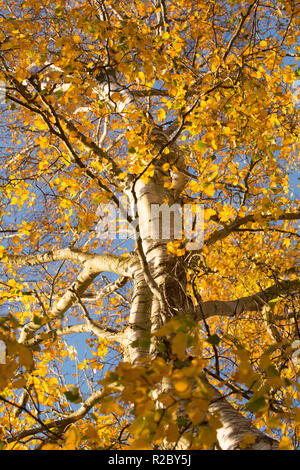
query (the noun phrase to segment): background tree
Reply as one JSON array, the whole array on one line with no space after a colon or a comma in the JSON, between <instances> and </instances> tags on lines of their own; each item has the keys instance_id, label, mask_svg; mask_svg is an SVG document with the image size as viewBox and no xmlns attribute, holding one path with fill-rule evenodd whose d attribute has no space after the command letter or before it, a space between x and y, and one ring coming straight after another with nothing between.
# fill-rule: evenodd
<instances>
[{"instance_id":1,"label":"background tree","mask_svg":"<svg viewBox=\"0 0 300 470\"><path fill-rule=\"evenodd\" d=\"M107 448L276 449L297 449L300 412L298 405L297 360L293 346L299 338L299 291L296 221L300 218L295 176L299 142L296 90L299 27L299 9L295 1L176 0L122 1L106 0L0 1L0 77L6 84L6 104L2 104L1 201L1 339L6 346L6 363L0 365L1 446L7 449ZM204 244L196 250L184 236L178 241L172 231L167 238L153 236L153 204L204 205ZM128 216L128 223L137 227L135 242L99 237L99 207L117 207L126 193L135 211Z\"/></svg>"}]
</instances>

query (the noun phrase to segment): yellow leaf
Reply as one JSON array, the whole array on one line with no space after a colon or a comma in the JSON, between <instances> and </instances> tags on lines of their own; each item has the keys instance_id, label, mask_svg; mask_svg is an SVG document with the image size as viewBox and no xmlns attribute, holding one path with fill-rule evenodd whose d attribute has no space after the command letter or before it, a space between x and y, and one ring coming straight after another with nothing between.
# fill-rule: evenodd
<instances>
[{"instance_id":1,"label":"yellow leaf","mask_svg":"<svg viewBox=\"0 0 300 470\"><path fill-rule=\"evenodd\" d=\"M138 74L139 79L143 82L144 82L146 81L144 72L143 71L139 71Z\"/></svg>"},{"instance_id":2,"label":"yellow leaf","mask_svg":"<svg viewBox=\"0 0 300 470\"><path fill-rule=\"evenodd\" d=\"M190 386L190 382L188 379L184 378L177 380L174 382L174 386L175 390L179 393L184 393L188 390Z\"/></svg>"},{"instance_id":3,"label":"yellow leaf","mask_svg":"<svg viewBox=\"0 0 300 470\"><path fill-rule=\"evenodd\" d=\"M178 240L175 241L169 242L168 241L167 247L168 253L177 256L181 256L185 253L185 249L182 245L182 241Z\"/></svg>"},{"instance_id":4,"label":"yellow leaf","mask_svg":"<svg viewBox=\"0 0 300 470\"><path fill-rule=\"evenodd\" d=\"M85 436L89 441L94 442L98 442L99 438L99 436L97 430L90 424L89 423L85 432Z\"/></svg>"},{"instance_id":5,"label":"yellow leaf","mask_svg":"<svg viewBox=\"0 0 300 470\"><path fill-rule=\"evenodd\" d=\"M204 215L205 220L209 220L212 216L216 214L216 211L214 209L210 208L206 209L205 208Z\"/></svg>"},{"instance_id":6,"label":"yellow leaf","mask_svg":"<svg viewBox=\"0 0 300 470\"><path fill-rule=\"evenodd\" d=\"M170 38L170 34L168 32L164 32L161 36L162 39L166 40Z\"/></svg>"},{"instance_id":7,"label":"yellow leaf","mask_svg":"<svg viewBox=\"0 0 300 470\"><path fill-rule=\"evenodd\" d=\"M191 181L189 184L189 186L190 190L196 193L200 191L200 184L196 181Z\"/></svg>"},{"instance_id":8,"label":"yellow leaf","mask_svg":"<svg viewBox=\"0 0 300 470\"><path fill-rule=\"evenodd\" d=\"M207 450L211 448L216 441L217 439L216 432L215 430L211 428L211 426L204 425L199 427L199 432L198 437L204 450Z\"/></svg>"},{"instance_id":9,"label":"yellow leaf","mask_svg":"<svg viewBox=\"0 0 300 470\"><path fill-rule=\"evenodd\" d=\"M116 402L111 399L107 399L101 403L101 412L105 414L114 413L118 415L118 416L122 416L124 413L124 409Z\"/></svg>"},{"instance_id":10,"label":"yellow leaf","mask_svg":"<svg viewBox=\"0 0 300 470\"><path fill-rule=\"evenodd\" d=\"M282 437L281 441L280 441L278 449L281 450L293 450L293 447L290 438L286 436Z\"/></svg>"},{"instance_id":11,"label":"yellow leaf","mask_svg":"<svg viewBox=\"0 0 300 470\"><path fill-rule=\"evenodd\" d=\"M213 197L215 192L214 184L213 183L209 183L209 184L204 186L203 188L203 192L209 197Z\"/></svg>"},{"instance_id":12,"label":"yellow leaf","mask_svg":"<svg viewBox=\"0 0 300 470\"><path fill-rule=\"evenodd\" d=\"M33 122L34 126L38 129L43 130L47 130L48 128L47 124L40 118L36 118Z\"/></svg>"},{"instance_id":13,"label":"yellow leaf","mask_svg":"<svg viewBox=\"0 0 300 470\"><path fill-rule=\"evenodd\" d=\"M131 450L152 450L152 448L148 441L141 438L142 439L139 439L135 440L129 448Z\"/></svg>"},{"instance_id":14,"label":"yellow leaf","mask_svg":"<svg viewBox=\"0 0 300 470\"><path fill-rule=\"evenodd\" d=\"M295 421L299 426L300 422L300 408L295 408Z\"/></svg>"},{"instance_id":15,"label":"yellow leaf","mask_svg":"<svg viewBox=\"0 0 300 470\"><path fill-rule=\"evenodd\" d=\"M15 195L13 198L12 196L11 203L13 205L19 204L18 203L18 199Z\"/></svg>"},{"instance_id":16,"label":"yellow leaf","mask_svg":"<svg viewBox=\"0 0 300 470\"><path fill-rule=\"evenodd\" d=\"M22 377L12 383L12 387L15 389L23 388L26 384L26 381L24 377Z\"/></svg>"},{"instance_id":17,"label":"yellow leaf","mask_svg":"<svg viewBox=\"0 0 300 470\"><path fill-rule=\"evenodd\" d=\"M18 347L18 351L20 362L20 364L24 366L28 369L32 366L33 362L33 358L32 353L28 348L21 344L19 344Z\"/></svg>"},{"instance_id":18,"label":"yellow leaf","mask_svg":"<svg viewBox=\"0 0 300 470\"><path fill-rule=\"evenodd\" d=\"M188 408L188 415L194 425L195 425L203 421L205 416L203 411L195 406Z\"/></svg>"},{"instance_id":19,"label":"yellow leaf","mask_svg":"<svg viewBox=\"0 0 300 470\"><path fill-rule=\"evenodd\" d=\"M187 343L187 339L188 339L186 334L182 332L180 332L176 334L176 335L172 340L172 353L177 356L180 360L184 360L185 359Z\"/></svg>"},{"instance_id":20,"label":"yellow leaf","mask_svg":"<svg viewBox=\"0 0 300 470\"><path fill-rule=\"evenodd\" d=\"M225 222L226 222L231 218L233 217L235 213L235 209L234 208L229 206L226 204L225 203L222 209L219 213L219 215L220 221Z\"/></svg>"},{"instance_id":21,"label":"yellow leaf","mask_svg":"<svg viewBox=\"0 0 300 470\"><path fill-rule=\"evenodd\" d=\"M46 444L40 449L43 450L60 450L60 447L58 445L54 444Z\"/></svg>"},{"instance_id":22,"label":"yellow leaf","mask_svg":"<svg viewBox=\"0 0 300 470\"><path fill-rule=\"evenodd\" d=\"M246 433L243 437L241 441L239 442L239 446L241 449L245 449L251 445L254 444L255 440L255 436L250 433Z\"/></svg>"},{"instance_id":23,"label":"yellow leaf","mask_svg":"<svg viewBox=\"0 0 300 470\"><path fill-rule=\"evenodd\" d=\"M169 424L166 434L166 440L169 442L175 442L178 440L179 436L179 432L178 427L175 423L170 423L172 424Z\"/></svg>"},{"instance_id":24,"label":"yellow leaf","mask_svg":"<svg viewBox=\"0 0 300 470\"><path fill-rule=\"evenodd\" d=\"M281 427L281 423L280 419L274 416L273 416L269 418L267 423L268 425L268 427L272 428L270 429L275 428L279 428Z\"/></svg>"},{"instance_id":25,"label":"yellow leaf","mask_svg":"<svg viewBox=\"0 0 300 470\"><path fill-rule=\"evenodd\" d=\"M113 92L110 96L110 99L115 102L119 101L121 98L121 97L120 93L116 92L114 94Z\"/></svg>"},{"instance_id":26,"label":"yellow leaf","mask_svg":"<svg viewBox=\"0 0 300 470\"><path fill-rule=\"evenodd\" d=\"M230 127L224 127L223 130L223 134L227 136L229 136L231 134L231 130Z\"/></svg>"},{"instance_id":27,"label":"yellow leaf","mask_svg":"<svg viewBox=\"0 0 300 470\"><path fill-rule=\"evenodd\" d=\"M41 149L46 149L48 146L48 141L47 137L40 136L40 137L36 139L36 141L39 145Z\"/></svg>"},{"instance_id":28,"label":"yellow leaf","mask_svg":"<svg viewBox=\"0 0 300 470\"><path fill-rule=\"evenodd\" d=\"M165 120L166 116L166 112L165 109L161 108L160 108L157 113L157 119L161 121Z\"/></svg>"},{"instance_id":29,"label":"yellow leaf","mask_svg":"<svg viewBox=\"0 0 300 470\"><path fill-rule=\"evenodd\" d=\"M65 443L63 447L64 450L72 450L76 449L80 441L81 436L77 428L73 425L67 430L67 431L65 435Z\"/></svg>"}]
</instances>

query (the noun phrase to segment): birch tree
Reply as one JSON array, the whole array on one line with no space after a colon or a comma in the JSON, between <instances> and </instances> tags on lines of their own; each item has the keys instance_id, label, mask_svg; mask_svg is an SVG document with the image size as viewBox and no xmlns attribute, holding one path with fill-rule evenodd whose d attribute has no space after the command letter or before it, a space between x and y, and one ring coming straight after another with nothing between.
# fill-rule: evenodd
<instances>
[{"instance_id":1,"label":"birch tree","mask_svg":"<svg viewBox=\"0 0 300 470\"><path fill-rule=\"evenodd\" d=\"M0 168L1 301L0 339L6 355L0 366L0 446L6 449L235 449L269 450L298 448L300 410L298 406L299 279L297 223L300 217L296 172L299 143L298 105L299 9L294 1L133 0L0 1L0 78L6 89L5 103L0 104L2 141Z\"/></svg>"}]
</instances>

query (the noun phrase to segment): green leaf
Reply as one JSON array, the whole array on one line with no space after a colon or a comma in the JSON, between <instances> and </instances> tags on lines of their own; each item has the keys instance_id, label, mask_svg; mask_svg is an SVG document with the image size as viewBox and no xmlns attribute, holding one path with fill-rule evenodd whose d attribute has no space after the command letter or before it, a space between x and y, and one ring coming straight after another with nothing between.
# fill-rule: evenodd
<instances>
[{"instance_id":1,"label":"green leaf","mask_svg":"<svg viewBox=\"0 0 300 470\"><path fill-rule=\"evenodd\" d=\"M64 94L62 90L58 90L53 93L59 98L61 98L63 95Z\"/></svg>"},{"instance_id":2,"label":"green leaf","mask_svg":"<svg viewBox=\"0 0 300 470\"><path fill-rule=\"evenodd\" d=\"M186 362L185 361L181 361L177 359L174 362L174 364L176 368L177 369L181 369L186 366Z\"/></svg>"},{"instance_id":3,"label":"green leaf","mask_svg":"<svg viewBox=\"0 0 300 470\"><path fill-rule=\"evenodd\" d=\"M200 151L202 151L206 149L206 144L204 142L200 141L198 141L195 145L196 149Z\"/></svg>"},{"instance_id":4,"label":"green leaf","mask_svg":"<svg viewBox=\"0 0 300 470\"><path fill-rule=\"evenodd\" d=\"M8 317L6 316L0 316L0 327L3 327L6 322L8 321Z\"/></svg>"},{"instance_id":5,"label":"green leaf","mask_svg":"<svg viewBox=\"0 0 300 470\"><path fill-rule=\"evenodd\" d=\"M131 344L131 347L135 348L139 346L145 348L150 346L151 341L150 337L147 337L145 338L133 341Z\"/></svg>"},{"instance_id":6,"label":"green leaf","mask_svg":"<svg viewBox=\"0 0 300 470\"><path fill-rule=\"evenodd\" d=\"M56 8L55 6L55 13L57 16L61 16L63 12L63 8L61 6L57 6Z\"/></svg>"},{"instance_id":7,"label":"green leaf","mask_svg":"<svg viewBox=\"0 0 300 470\"><path fill-rule=\"evenodd\" d=\"M266 408L266 402L264 397L259 397L257 398L251 398L247 404L246 407L249 411L254 412L258 412Z\"/></svg>"},{"instance_id":8,"label":"green leaf","mask_svg":"<svg viewBox=\"0 0 300 470\"><path fill-rule=\"evenodd\" d=\"M220 342L221 340L217 334L214 334L212 335L207 338L207 342L212 345L215 346L217 346Z\"/></svg>"},{"instance_id":9,"label":"green leaf","mask_svg":"<svg viewBox=\"0 0 300 470\"><path fill-rule=\"evenodd\" d=\"M182 427L186 426L187 422L187 418L183 417L184 416L179 416L176 421L177 421L178 426Z\"/></svg>"},{"instance_id":10,"label":"green leaf","mask_svg":"<svg viewBox=\"0 0 300 470\"><path fill-rule=\"evenodd\" d=\"M151 342L151 341L150 337L145 337L147 338L142 338L144 339L140 340L140 345L144 348L146 348L150 346Z\"/></svg>"},{"instance_id":11,"label":"green leaf","mask_svg":"<svg viewBox=\"0 0 300 470\"><path fill-rule=\"evenodd\" d=\"M101 203L101 199L99 196L98 198L94 198L92 201L93 204L97 205Z\"/></svg>"},{"instance_id":12,"label":"green leaf","mask_svg":"<svg viewBox=\"0 0 300 470\"><path fill-rule=\"evenodd\" d=\"M66 392L64 392L64 394L69 402L77 404L82 402L82 398L79 392L79 388L75 387L71 390Z\"/></svg>"},{"instance_id":13,"label":"green leaf","mask_svg":"<svg viewBox=\"0 0 300 470\"><path fill-rule=\"evenodd\" d=\"M280 375L277 369L272 365L270 365L266 370L266 372L267 376L271 377L280 376Z\"/></svg>"},{"instance_id":14,"label":"green leaf","mask_svg":"<svg viewBox=\"0 0 300 470\"><path fill-rule=\"evenodd\" d=\"M166 349L166 347L164 343L160 343L157 348L159 352L164 352Z\"/></svg>"},{"instance_id":15,"label":"green leaf","mask_svg":"<svg viewBox=\"0 0 300 470\"><path fill-rule=\"evenodd\" d=\"M42 323L42 318L36 315L34 315L33 320L34 324L39 325L43 324Z\"/></svg>"}]
</instances>

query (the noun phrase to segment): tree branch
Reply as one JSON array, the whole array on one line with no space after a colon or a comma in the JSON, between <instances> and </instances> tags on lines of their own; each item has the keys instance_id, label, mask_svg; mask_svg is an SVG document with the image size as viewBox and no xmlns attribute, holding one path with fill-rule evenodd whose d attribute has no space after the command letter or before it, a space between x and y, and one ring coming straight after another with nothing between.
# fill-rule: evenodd
<instances>
[{"instance_id":1,"label":"tree branch","mask_svg":"<svg viewBox=\"0 0 300 470\"><path fill-rule=\"evenodd\" d=\"M2 263L6 261L18 267L25 266L34 266L56 261L69 260L76 261L83 264L91 270L98 273L106 271L115 273L122 276L131 277L131 269L132 263L137 261L133 256L129 256L126 258L122 256L114 255L105 255L94 253L81 251L80 249L72 248L65 248L32 255L7 255L0 260Z\"/></svg>"},{"instance_id":2,"label":"tree branch","mask_svg":"<svg viewBox=\"0 0 300 470\"><path fill-rule=\"evenodd\" d=\"M207 318L215 316L223 316L232 317L245 312L254 311L261 311L264 306L271 300L280 296L284 296L300 292L300 279L289 281L282 281L268 288L250 296L246 296L233 301L223 301L215 300L203 302L196 307L196 319L201 320L203 316Z\"/></svg>"},{"instance_id":3,"label":"tree branch","mask_svg":"<svg viewBox=\"0 0 300 470\"><path fill-rule=\"evenodd\" d=\"M29 436L35 436L35 435L45 431L47 428L52 430L54 429L62 433L68 425L77 421L86 415L90 411L93 406L99 402L103 396L103 389L100 389L92 394L75 412L71 413L68 417L58 420L52 422L45 425L30 429L22 431L17 435L13 437L6 440L7 444L8 443L19 440Z\"/></svg>"},{"instance_id":4,"label":"tree branch","mask_svg":"<svg viewBox=\"0 0 300 470\"><path fill-rule=\"evenodd\" d=\"M254 223L257 222L258 214L250 214L242 218L238 218L230 224L219 230L214 231L208 238L204 243L207 246L213 245L215 243L225 238L233 232L237 230L240 226L244 225L250 222ZM300 212L296 212L294 213L284 213L279 216L275 218L274 216L270 215L263 215L259 214L259 218L261 218L267 221L288 220L295 220L300 219Z\"/></svg>"},{"instance_id":5,"label":"tree branch","mask_svg":"<svg viewBox=\"0 0 300 470\"><path fill-rule=\"evenodd\" d=\"M108 255L100 255L88 253L84 253L83 258L85 259L84 268L78 276L76 280L66 291L61 298L47 313L50 319L53 319L62 316L85 291L97 276L104 271L109 271L130 277L132 274L131 269L137 262L136 258L133 255L126 258L120 256ZM34 332L40 329L42 326L32 321L23 326L18 342L25 343L33 336ZM30 265L41 262L40 258L36 259L36 257L30 255L29 261ZM51 252L50 260L53 257Z\"/></svg>"}]
</instances>

